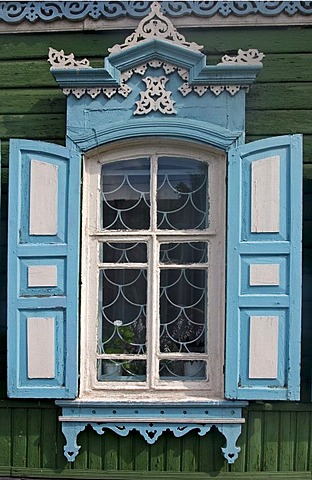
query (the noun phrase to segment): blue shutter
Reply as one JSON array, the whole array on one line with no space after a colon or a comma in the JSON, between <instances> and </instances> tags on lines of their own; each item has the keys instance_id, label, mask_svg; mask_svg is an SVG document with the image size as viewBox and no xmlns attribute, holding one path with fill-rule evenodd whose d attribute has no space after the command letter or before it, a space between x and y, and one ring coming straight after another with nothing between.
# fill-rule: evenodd
<instances>
[{"instance_id":1,"label":"blue shutter","mask_svg":"<svg viewBox=\"0 0 312 480\"><path fill-rule=\"evenodd\" d=\"M229 154L228 189L227 303L226 338L226 398L236 399L298 400L300 393L301 280L302 180L302 143L300 134L261 140L232 149Z\"/></svg>"},{"instance_id":2,"label":"blue shutter","mask_svg":"<svg viewBox=\"0 0 312 480\"><path fill-rule=\"evenodd\" d=\"M78 301L80 170L80 155L61 146L26 140L12 140L10 146L8 253L8 393L9 397L56 398L73 398L77 395L78 355Z\"/></svg>"}]
</instances>

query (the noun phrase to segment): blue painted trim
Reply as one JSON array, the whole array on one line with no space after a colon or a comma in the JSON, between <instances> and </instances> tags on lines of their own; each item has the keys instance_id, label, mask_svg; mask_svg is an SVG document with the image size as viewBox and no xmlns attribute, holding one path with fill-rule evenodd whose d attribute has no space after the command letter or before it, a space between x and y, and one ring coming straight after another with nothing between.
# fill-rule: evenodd
<instances>
[{"instance_id":1,"label":"blue painted trim","mask_svg":"<svg viewBox=\"0 0 312 480\"><path fill-rule=\"evenodd\" d=\"M91 88L95 86L102 87L118 87L120 83L120 72L116 72L106 71L109 70L106 62L107 69L101 68L90 68L57 69L51 69L51 72L58 84L62 88L68 88L66 87L78 88L82 87L87 88Z\"/></svg>"},{"instance_id":2,"label":"blue painted trim","mask_svg":"<svg viewBox=\"0 0 312 480\"><path fill-rule=\"evenodd\" d=\"M64 454L68 461L73 462L78 454L80 447L77 443L77 436L88 424L100 435L104 434L107 429L111 430L121 436L126 436L133 430L138 431L149 444L154 444L163 432L167 430L171 431L176 437L180 437L196 429L201 436L209 432L212 426L216 426L226 439L226 446L221 449L228 463L233 463L237 459L240 448L236 446L236 442L241 432L241 426L244 421L242 417L242 408L248 406L246 402L211 401L203 403L189 402L174 404L168 404L157 402L151 404L144 402L137 403L131 402L120 402L114 404L106 402L59 402L55 403L62 407L62 415L59 419L62 423L62 430L66 440L66 444L64 448Z\"/></svg>"},{"instance_id":3,"label":"blue painted trim","mask_svg":"<svg viewBox=\"0 0 312 480\"><path fill-rule=\"evenodd\" d=\"M226 150L242 135L242 131L231 131L213 124L194 120L174 119L170 118L158 119L149 118L139 119L134 118L124 122L120 122L106 126L96 131L92 130L85 134L85 128L78 132L73 128L69 127L67 132L67 145L72 149L74 144L83 152L87 151L104 144L119 140L153 136L159 136L185 139L211 145L221 149Z\"/></svg>"},{"instance_id":4,"label":"blue painted trim","mask_svg":"<svg viewBox=\"0 0 312 480\"><path fill-rule=\"evenodd\" d=\"M226 397L232 399L299 400L300 394L301 289L301 243L302 221L301 209L302 203L302 139L300 135L294 135L265 139L230 149L229 156L228 181L228 191L227 286L226 360ZM265 157L281 154L281 201L287 204L281 206L281 226L284 231L282 239L280 234L250 234L250 199L246 199L244 191L250 190L250 177L245 176L243 160ZM243 318L244 312L253 310L268 315L284 311L283 328L279 330L280 337L278 362L279 382L263 379L246 379L246 371L248 360L248 333L243 328L247 328ZM268 255L280 255L288 260L289 292L282 293L272 287L272 292L240 294L242 285L246 284L246 279L242 278L245 272L241 270L241 255L254 256L256 262ZM237 212L240 212L241 218L237 220ZM236 192L243 192L240 196ZM288 217L284 217L287 211Z\"/></svg>"},{"instance_id":5,"label":"blue painted trim","mask_svg":"<svg viewBox=\"0 0 312 480\"><path fill-rule=\"evenodd\" d=\"M202 70L198 70L194 76L192 69L190 72L190 85L203 85L207 84L212 85L251 85L255 80L257 75L262 68L262 65L241 65L243 64L231 65L223 64L214 66L206 65Z\"/></svg>"},{"instance_id":6,"label":"blue painted trim","mask_svg":"<svg viewBox=\"0 0 312 480\"><path fill-rule=\"evenodd\" d=\"M33 23L37 21L50 22L62 19L75 22L90 18L95 21L106 19L112 20L129 16L138 19L144 18L149 12L149 2L145 1L141 2L119 1L100 1L68 2L64 1L38 2L0 2L0 20L6 23L19 23L26 21ZM312 7L310 2L279 1L273 3L269 1L239 2L228 1L224 2L218 1L208 2L187 1L183 2L161 1L162 12L172 17L179 17L193 15L203 18L209 18L215 15L244 17L253 14L268 17L272 17L284 14L291 16L297 14L312 15Z\"/></svg>"},{"instance_id":7,"label":"blue painted trim","mask_svg":"<svg viewBox=\"0 0 312 480\"><path fill-rule=\"evenodd\" d=\"M188 69L192 69L196 67L201 71L204 67L206 63L206 56L201 52L192 50L188 47L179 45L169 41L156 38L140 42L117 53L110 54L106 59L117 68L122 71L130 69L138 65L138 59L141 65L156 58L169 63Z\"/></svg>"},{"instance_id":8,"label":"blue painted trim","mask_svg":"<svg viewBox=\"0 0 312 480\"><path fill-rule=\"evenodd\" d=\"M58 145L28 140L11 140L10 145L9 208L8 257L8 393L9 397L34 398L76 398L78 387L78 294L80 205L80 155ZM29 168L30 160L34 158L41 161L64 166L64 170L59 171L59 187L66 179L66 202L58 206L59 214L66 224L63 242L58 243L58 237L28 236L28 212L24 205L29 206L29 175L23 175ZM26 316L42 316L55 317L55 336L56 340L55 351L55 365L56 375L54 379L28 379L26 369L27 360L26 337ZM34 260L34 264L50 263L56 258L64 263L65 279L60 283L64 283L64 295L56 295L46 289L43 295L34 294L23 297L20 291L20 276L23 270L20 266L20 262ZM60 179L61 174L66 177Z\"/></svg>"},{"instance_id":9,"label":"blue painted trim","mask_svg":"<svg viewBox=\"0 0 312 480\"><path fill-rule=\"evenodd\" d=\"M206 56L201 53L179 45L156 38L151 40L141 42L129 48L121 50L120 52L112 54L105 58L103 69L97 68L52 69L51 72L61 88L77 88L110 87L118 86L120 82L120 73L126 71L150 61L156 58L162 61L170 63L189 70L189 83L192 85L249 85L253 83L257 75L261 69L263 65L244 65L238 64L228 65L224 64L213 66L206 65Z\"/></svg>"},{"instance_id":10,"label":"blue painted trim","mask_svg":"<svg viewBox=\"0 0 312 480\"><path fill-rule=\"evenodd\" d=\"M290 176L291 180L290 203L290 210L292 213L291 224L291 241L290 270L290 283L289 288L292 296L289 314L290 315L289 336L289 362L290 368L288 374L288 378L289 382L288 387L289 393L288 398L291 400L296 400L300 398L300 365L301 343L301 317L302 283L302 231L303 227L302 223L303 171L303 135L292 135L290 145Z\"/></svg>"}]
</instances>

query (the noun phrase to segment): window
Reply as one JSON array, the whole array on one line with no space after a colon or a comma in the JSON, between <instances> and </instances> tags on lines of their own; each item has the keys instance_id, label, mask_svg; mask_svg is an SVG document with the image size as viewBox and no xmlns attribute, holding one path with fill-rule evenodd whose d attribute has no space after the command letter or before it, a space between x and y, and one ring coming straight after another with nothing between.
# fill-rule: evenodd
<instances>
[{"instance_id":1,"label":"window","mask_svg":"<svg viewBox=\"0 0 312 480\"><path fill-rule=\"evenodd\" d=\"M80 397L91 396L97 398L120 391L161 395L175 391L176 398L183 398L196 391L199 399L201 392L214 398L223 396L224 277L225 171L225 155L219 151L186 142L158 141L150 139L134 144L119 143L112 147L90 152L84 162L82 264L81 375Z\"/></svg>"},{"instance_id":2,"label":"window","mask_svg":"<svg viewBox=\"0 0 312 480\"><path fill-rule=\"evenodd\" d=\"M262 54L254 50L240 51L237 57L224 56L218 66L207 65L199 45L188 43L160 13L158 4L153 2L152 11L123 45L114 45L102 69L89 67L87 61L79 62L61 52L51 51L51 62L55 78L68 96L66 134L67 147L24 140L13 140L10 147L8 277L8 392L11 397L58 398L64 412L60 418L67 442L64 454L72 462L78 453L77 436L89 423L100 435L106 427L123 436L135 428L152 444L168 428L178 437L195 428L201 436L215 424L226 437L225 457L233 464L239 450L235 443L241 431L243 400L295 400L299 399L300 363L300 224L302 140L298 135L264 139L244 145L245 89L252 83L261 67ZM80 209L81 157L84 153L82 213ZM225 263L225 223L226 229L227 258Z\"/></svg>"},{"instance_id":3,"label":"window","mask_svg":"<svg viewBox=\"0 0 312 480\"><path fill-rule=\"evenodd\" d=\"M89 423L98 434L108 428L124 436L136 428L148 443L154 443L167 428L179 437L195 428L202 436L215 424L228 440L223 454L232 464L240 449L234 444L241 431L243 399L295 400L299 399L300 284L297 280L300 249L300 216L296 214L301 197L301 138L296 135L262 140L230 149L227 160L227 296L224 295L225 179L225 153L191 142L176 140L117 142L90 151L84 161L82 214L80 208L80 154L68 148L26 140L12 140L10 152L11 170L10 176L8 270L8 392L11 397L60 398L62 430L67 442L64 450L67 460L73 461L78 453L77 436ZM79 251L81 255L81 314L78 313L79 283ZM224 309L226 303L226 348L224 352ZM148 213L136 216L128 212L136 208ZM79 238L79 218L82 217L82 250ZM197 335L191 338L188 331L195 326ZM105 362L113 366L113 372L107 373ZM190 363L196 366L195 372L186 371ZM188 215L175 214L184 208ZM82 340L79 352L78 331ZM223 379L223 362L225 366L225 383Z\"/></svg>"}]
</instances>

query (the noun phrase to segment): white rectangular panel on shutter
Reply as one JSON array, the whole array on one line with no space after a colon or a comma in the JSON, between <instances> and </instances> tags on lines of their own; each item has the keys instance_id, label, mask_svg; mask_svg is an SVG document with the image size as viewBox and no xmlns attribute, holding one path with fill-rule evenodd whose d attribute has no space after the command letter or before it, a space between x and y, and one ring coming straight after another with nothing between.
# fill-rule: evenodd
<instances>
[{"instance_id":1,"label":"white rectangular panel on shutter","mask_svg":"<svg viewBox=\"0 0 312 480\"><path fill-rule=\"evenodd\" d=\"M29 235L57 235L58 199L58 166L50 163L34 160L30 160L30 197L29 220Z\"/></svg>"},{"instance_id":2,"label":"white rectangular panel on shutter","mask_svg":"<svg viewBox=\"0 0 312 480\"><path fill-rule=\"evenodd\" d=\"M251 232L279 232L280 206L280 156L274 156L268 158L260 159L251 163L251 183L252 187L251 198L251 211L252 219Z\"/></svg>"},{"instance_id":3,"label":"white rectangular panel on shutter","mask_svg":"<svg viewBox=\"0 0 312 480\"><path fill-rule=\"evenodd\" d=\"M28 268L28 287L53 287L57 286L57 265L29 265Z\"/></svg>"},{"instance_id":4,"label":"white rectangular panel on shutter","mask_svg":"<svg viewBox=\"0 0 312 480\"><path fill-rule=\"evenodd\" d=\"M280 265L278 264L250 264L250 277L249 286L274 285L279 285Z\"/></svg>"},{"instance_id":5,"label":"white rectangular panel on shutter","mask_svg":"<svg viewBox=\"0 0 312 480\"><path fill-rule=\"evenodd\" d=\"M278 317L274 316L250 316L250 331L249 354L249 378L270 378L277 379L278 350Z\"/></svg>"},{"instance_id":6,"label":"white rectangular panel on shutter","mask_svg":"<svg viewBox=\"0 0 312 480\"><path fill-rule=\"evenodd\" d=\"M54 331L55 319L47 317L28 317L27 322L27 349L28 371L28 378L55 378L55 338Z\"/></svg>"}]
</instances>

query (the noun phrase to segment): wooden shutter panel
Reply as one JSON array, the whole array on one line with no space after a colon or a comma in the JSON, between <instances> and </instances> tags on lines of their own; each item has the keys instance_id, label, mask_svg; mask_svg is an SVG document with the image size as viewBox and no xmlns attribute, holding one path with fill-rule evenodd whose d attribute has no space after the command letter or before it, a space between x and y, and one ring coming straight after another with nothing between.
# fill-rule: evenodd
<instances>
[{"instance_id":1,"label":"wooden shutter panel","mask_svg":"<svg viewBox=\"0 0 312 480\"><path fill-rule=\"evenodd\" d=\"M298 400L300 393L300 343L301 321L301 262L302 146L301 135L292 135L260 140L232 149L229 155L228 190L227 305L226 338L226 398L237 399Z\"/></svg>"},{"instance_id":2,"label":"wooden shutter panel","mask_svg":"<svg viewBox=\"0 0 312 480\"><path fill-rule=\"evenodd\" d=\"M79 217L80 157L77 153L57 145L25 140L12 140L10 146L8 261L8 393L9 397L73 398L77 395L78 357L78 287L79 249Z\"/></svg>"}]
</instances>

